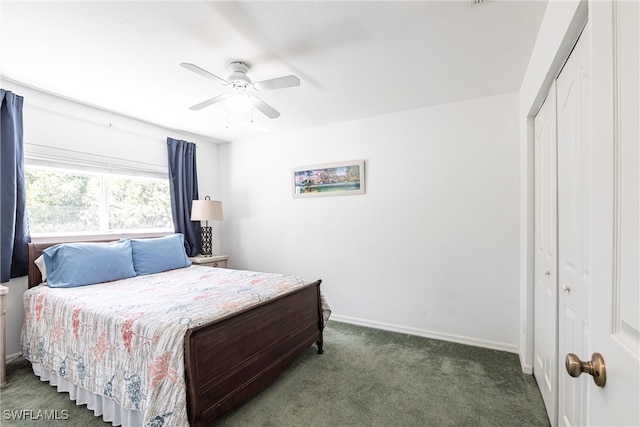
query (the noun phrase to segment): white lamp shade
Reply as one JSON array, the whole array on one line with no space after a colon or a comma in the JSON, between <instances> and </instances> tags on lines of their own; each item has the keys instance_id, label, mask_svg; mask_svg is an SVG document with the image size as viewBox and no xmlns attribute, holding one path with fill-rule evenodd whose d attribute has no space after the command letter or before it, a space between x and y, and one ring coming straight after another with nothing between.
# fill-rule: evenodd
<instances>
[{"instance_id":1,"label":"white lamp shade","mask_svg":"<svg viewBox=\"0 0 640 427\"><path fill-rule=\"evenodd\" d=\"M233 112L237 114L241 114L250 111L252 104L250 99L246 92L242 91L239 91L232 94L227 100L227 105L229 109Z\"/></svg>"},{"instance_id":2,"label":"white lamp shade","mask_svg":"<svg viewBox=\"0 0 640 427\"><path fill-rule=\"evenodd\" d=\"M223 210L221 201L207 200L193 200L192 204L191 221L223 221Z\"/></svg>"}]
</instances>

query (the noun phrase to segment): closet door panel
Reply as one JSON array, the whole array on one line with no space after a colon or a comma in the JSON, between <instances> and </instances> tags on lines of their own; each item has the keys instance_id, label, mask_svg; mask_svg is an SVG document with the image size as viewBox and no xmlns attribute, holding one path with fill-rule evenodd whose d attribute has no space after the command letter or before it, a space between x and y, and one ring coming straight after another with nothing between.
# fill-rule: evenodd
<instances>
[{"instance_id":1,"label":"closet door panel","mask_svg":"<svg viewBox=\"0 0 640 427\"><path fill-rule=\"evenodd\" d=\"M557 212L556 101L556 87L554 83L534 122L535 136L535 267L535 297L534 362L534 373L552 426L557 424L557 253Z\"/></svg>"},{"instance_id":2,"label":"closet door panel","mask_svg":"<svg viewBox=\"0 0 640 427\"><path fill-rule=\"evenodd\" d=\"M598 1L589 3L590 14L593 10L593 99L594 113L593 132L594 151L593 246L593 288L591 296L591 352L601 352L606 364L606 387L590 386L588 423L592 425L627 426L640 425L640 324L640 119L640 4L636 1Z\"/></svg>"},{"instance_id":3,"label":"closet door panel","mask_svg":"<svg viewBox=\"0 0 640 427\"><path fill-rule=\"evenodd\" d=\"M588 299L591 281L590 264L590 227L591 161L591 153L589 129L590 119L588 33L586 28L557 79L558 209L558 320L559 325L558 348L558 369L563 371L558 378L558 425L585 425L588 379L586 375L575 379L565 373L564 358L567 353L574 353L589 360L587 353L589 332L588 311Z\"/></svg>"}]
</instances>

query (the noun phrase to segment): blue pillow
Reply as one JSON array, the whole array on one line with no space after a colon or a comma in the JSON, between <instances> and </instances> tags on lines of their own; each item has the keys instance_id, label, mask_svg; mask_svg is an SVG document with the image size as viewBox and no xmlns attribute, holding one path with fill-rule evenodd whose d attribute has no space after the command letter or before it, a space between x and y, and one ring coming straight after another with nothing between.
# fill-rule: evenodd
<instances>
[{"instance_id":1,"label":"blue pillow","mask_svg":"<svg viewBox=\"0 0 640 427\"><path fill-rule=\"evenodd\" d=\"M80 286L112 281L136 276L132 260L131 244L127 241L119 241L110 243L73 243L56 245L48 248L43 251L47 274L47 283L49 287L57 287L64 288Z\"/></svg>"},{"instance_id":2,"label":"blue pillow","mask_svg":"<svg viewBox=\"0 0 640 427\"><path fill-rule=\"evenodd\" d=\"M187 256L185 251L183 234L178 234L180 233L159 238L141 239L130 239L131 243L134 269L138 275L145 275L190 266L191 262Z\"/></svg>"}]
</instances>

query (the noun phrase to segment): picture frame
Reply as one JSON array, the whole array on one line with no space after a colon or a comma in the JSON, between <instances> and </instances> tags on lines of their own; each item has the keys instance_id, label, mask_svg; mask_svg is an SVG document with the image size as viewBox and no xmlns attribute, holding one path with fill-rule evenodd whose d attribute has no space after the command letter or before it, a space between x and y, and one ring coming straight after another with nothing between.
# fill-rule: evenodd
<instances>
[{"instance_id":1,"label":"picture frame","mask_svg":"<svg viewBox=\"0 0 640 427\"><path fill-rule=\"evenodd\" d=\"M357 160L355 161L350 161L330 163L292 168L292 197L297 198L365 194L365 179L364 160Z\"/></svg>"}]
</instances>

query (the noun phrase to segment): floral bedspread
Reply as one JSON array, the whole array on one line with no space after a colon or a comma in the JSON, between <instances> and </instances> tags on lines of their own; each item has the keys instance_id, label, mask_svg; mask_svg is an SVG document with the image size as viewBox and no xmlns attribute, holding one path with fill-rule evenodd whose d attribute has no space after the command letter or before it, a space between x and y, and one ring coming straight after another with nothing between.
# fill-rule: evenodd
<instances>
[{"instance_id":1,"label":"floral bedspread","mask_svg":"<svg viewBox=\"0 0 640 427\"><path fill-rule=\"evenodd\" d=\"M237 270L212 268L194 265L187 268L101 284L72 288L50 288L43 284L24 293L25 319L22 331L23 357L94 393L111 398L123 407L143 412L145 425L188 426L184 372L184 336L187 329L207 322L307 285L314 281L299 277Z\"/></svg>"}]
</instances>

